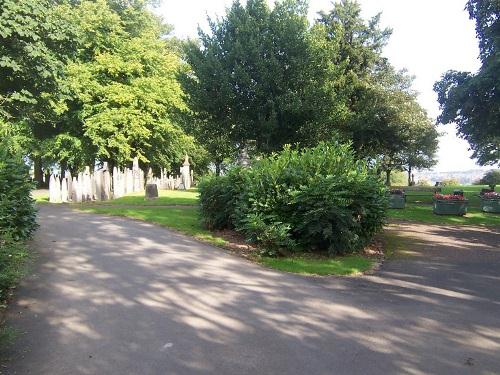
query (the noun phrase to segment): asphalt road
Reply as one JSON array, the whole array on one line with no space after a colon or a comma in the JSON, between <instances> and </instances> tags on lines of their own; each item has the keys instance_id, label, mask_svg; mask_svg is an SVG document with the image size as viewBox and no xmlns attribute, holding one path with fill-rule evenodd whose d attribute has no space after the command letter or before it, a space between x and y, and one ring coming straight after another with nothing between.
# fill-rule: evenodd
<instances>
[{"instance_id":1,"label":"asphalt road","mask_svg":"<svg viewBox=\"0 0 500 375\"><path fill-rule=\"evenodd\" d=\"M39 218L41 226L33 243L39 255L31 275L24 280L8 311L7 324L22 332L14 344L2 353L3 363L0 373L59 375L100 374L113 375L218 374L500 374L500 232L476 228L411 225L391 226L388 231L407 238L407 254L386 262L375 275L347 278L318 278L275 272L160 227L123 218L113 218L72 211L66 208L46 205L41 207Z\"/></svg>"}]
</instances>

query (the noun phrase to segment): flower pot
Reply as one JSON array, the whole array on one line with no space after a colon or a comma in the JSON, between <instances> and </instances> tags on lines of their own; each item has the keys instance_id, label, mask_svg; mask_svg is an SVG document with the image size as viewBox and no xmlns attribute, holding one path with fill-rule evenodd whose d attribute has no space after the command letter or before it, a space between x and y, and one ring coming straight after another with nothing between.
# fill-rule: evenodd
<instances>
[{"instance_id":1,"label":"flower pot","mask_svg":"<svg viewBox=\"0 0 500 375\"><path fill-rule=\"evenodd\" d=\"M389 208L392 209L404 209L405 207L405 196L400 194L391 194L389 198Z\"/></svg>"},{"instance_id":2,"label":"flower pot","mask_svg":"<svg viewBox=\"0 0 500 375\"><path fill-rule=\"evenodd\" d=\"M481 208L483 212L494 213L500 213L500 200L498 199L489 199L481 198Z\"/></svg>"},{"instance_id":3,"label":"flower pot","mask_svg":"<svg viewBox=\"0 0 500 375\"><path fill-rule=\"evenodd\" d=\"M468 201L466 200L443 200L435 199L433 205L433 213L439 215L455 215L462 216L467 213L467 209Z\"/></svg>"}]
</instances>

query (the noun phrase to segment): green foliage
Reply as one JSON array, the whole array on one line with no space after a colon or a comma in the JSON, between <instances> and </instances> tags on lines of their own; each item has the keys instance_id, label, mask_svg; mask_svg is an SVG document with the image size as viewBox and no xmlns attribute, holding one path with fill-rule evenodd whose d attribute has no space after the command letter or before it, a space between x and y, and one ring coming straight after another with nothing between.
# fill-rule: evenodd
<instances>
[{"instance_id":1,"label":"green foliage","mask_svg":"<svg viewBox=\"0 0 500 375\"><path fill-rule=\"evenodd\" d=\"M432 185L431 181L424 177L420 177L416 183L417 186L432 186Z\"/></svg>"},{"instance_id":2,"label":"green foliage","mask_svg":"<svg viewBox=\"0 0 500 375\"><path fill-rule=\"evenodd\" d=\"M19 155L12 154L5 145L6 140L2 140L0 144L0 241L6 236L15 240L23 240L29 238L36 228L36 210L34 207L34 201L31 197L30 193L34 186L30 179L28 167Z\"/></svg>"},{"instance_id":3,"label":"green foliage","mask_svg":"<svg viewBox=\"0 0 500 375\"><path fill-rule=\"evenodd\" d=\"M230 177L211 178L211 190L207 189L207 185L200 185L200 200L204 219L210 223L216 223L220 226L234 226L245 234L248 239L261 244L271 255L284 250L328 250L330 254L342 254L357 251L367 244L375 233L381 229L384 220L387 203L385 195L385 189L375 174L361 161L357 161L349 145L320 143L317 147L300 151L287 147L280 153L274 154L255 163L251 168L232 172L237 178L239 184L235 190ZM231 205L225 206L226 199ZM222 194L229 194L229 199ZM222 212L221 217L215 216Z\"/></svg>"},{"instance_id":4,"label":"green foliage","mask_svg":"<svg viewBox=\"0 0 500 375\"><path fill-rule=\"evenodd\" d=\"M455 178L449 178L441 181L441 185L446 187L449 186L455 186L460 185L460 182Z\"/></svg>"},{"instance_id":5,"label":"green foliage","mask_svg":"<svg viewBox=\"0 0 500 375\"><path fill-rule=\"evenodd\" d=\"M392 173L390 178L391 186L405 186L407 183L407 176L405 172L401 171L397 171L394 173Z\"/></svg>"},{"instance_id":6,"label":"green foliage","mask_svg":"<svg viewBox=\"0 0 500 375\"><path fill-rule=\"evenodd\" d=\"M194 133L199 135L215 159L220 161L239 145L244 145L254 140L257 151L266 153L281 149L285 143L296 143L304 138L306 124L324 119L321 108L334 103L330 98L335 92L326 93L318 83L326 79L327 67L319 63L315 45L311 40L308 25L306 3L300 0L289 0L277 2L271 10L265 0L249 0L244 7L236 0L224 18L210 21L210 34L200 32L200 43L191 42L186 45L186 59L192 68L184 75L182 83L187 95L187 102L195 118Z\"/></svg>"},{"instance_id":7,"label":"green foliage","mask_svg":"<svg viewBox=\"0 0 500 375\"><path fill-rule=\"evenodd\" d=\"M500 170L496 169L498 170L493 170L486 172L484 176L480 179L479 184L487 185L493 190L494 190L496 185L500 184Z\"/></svg>"},{"instance_id":8,"label":"green foliage","mask_svg":"<svg viewBox=\"0 0 500 375\"><path fill-rule=\"evenodd\" d=\"M200 211L205 225L210 229L214 229L233 228L234 216L236 209L237 200L243 189L243 171L239 168L233 168L227 175L221 176L216 176L210 175L206 177L199 183L198 188L200 195Z\"/></svg>"},{"instance_id":9,"label":"green foliage","mask_svg":"<svg viewBox=\"0 0 500 375\"><path fill-rule=\"evenodd\" d=\"M15 285L19 278L23 276L24 272L24 266L29 254L26 247L22 242L16 241L4 233L0 233L0 305L4 304L8 296L8 290ZM1 331L0 329L0 345L1 343Z\"/></svg>"},{"instance_id":10,"label":"green foliage","mask_svg":"<svg viewBox=\"0 0 500 375\"><path fill-rule=\"evenodd\" d=\"M500 163L500 94L498 90L500 83L500 61L499 56L500 46L500 3L496 0L469 0L466 7L469 12L470 18L476 21L476 32L479 43L481 67L477 73L450 71L446 72L439 81L435 83L434 89L437 93L441 111L438 121L445 124L456 123L458 134L468 142L473 151L473 155L481 165L494 165Z\"/></svg>"}]
</instances>

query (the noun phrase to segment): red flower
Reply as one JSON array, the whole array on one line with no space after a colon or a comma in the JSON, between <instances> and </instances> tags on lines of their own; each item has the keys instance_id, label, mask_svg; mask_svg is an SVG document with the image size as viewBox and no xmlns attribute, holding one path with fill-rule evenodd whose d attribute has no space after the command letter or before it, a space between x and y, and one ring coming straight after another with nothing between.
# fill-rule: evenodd
<instances>
[{"instance_id":1,"label":"red flower","mask_svg":"<svg viewBox=\"0 0 500 375\"><path fill-rule=\"evenodd\" d=\"M460 201L465 200L465 197L461 195L445 194L434 194L434 199L439 200L453 200Z\"/></svg>"},{"instance_id":2,"label":"red flower","mask_svg":"<svg viewBox=\"0 0 500 375\"><path fill-rule=\"evenodd\" d=\"M484 193L482 196L483 199L500 199L500 193L494 192L487 192L489 193Z\"/></svg>"}]
</instances>

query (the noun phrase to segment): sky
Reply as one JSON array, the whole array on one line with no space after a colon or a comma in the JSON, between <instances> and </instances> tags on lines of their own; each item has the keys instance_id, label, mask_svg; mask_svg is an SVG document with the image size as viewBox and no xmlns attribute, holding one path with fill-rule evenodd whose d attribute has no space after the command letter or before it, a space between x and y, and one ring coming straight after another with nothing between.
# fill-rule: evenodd
<instances>
[{"instance_id":1,"label":"sky","mask_svg":"<svg viewBox=\"0 0 500 375\"><path fill-rule=\"evenodd\" d=\"M406 68L410 74L415 76L414 87L419 93L418 100L433 120L440 114L437 99L432 87L442 74L449 69L474 72L479 69L478 50L473 21L468 19L468 14L464 9L466 0L357 0L361 5L363 18L369 18L381 12L381 26L393 28L393 33L383 53L397 69ZM174 36L196 38L198 26L207 29L207 15L211 17L224 16L226 8L231 4L233 0L164 0L155 12L162 16L166 22L174 26ZM455 135L454 125L439 125L438 129L442 134L439 140L438 163L432 170L441 172L448 171L461 171L479 168L470 157L471 153L468 149L468 143ZM332 0L309 0L309 17L312 22L320 10L331 9Z\"/></svg>"}]
</instances>

